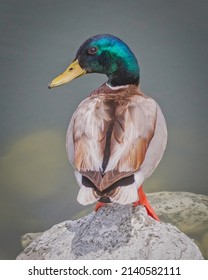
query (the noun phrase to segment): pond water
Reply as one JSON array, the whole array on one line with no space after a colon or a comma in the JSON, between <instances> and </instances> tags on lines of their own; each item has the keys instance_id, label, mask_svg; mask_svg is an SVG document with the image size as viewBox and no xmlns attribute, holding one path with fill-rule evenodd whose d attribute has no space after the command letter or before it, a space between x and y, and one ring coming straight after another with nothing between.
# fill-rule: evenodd
<instances>
[{"instance_id":1,"label":"pond water","mask_svg":"<svg viewBox=\"0 0 208 280\"><path fill-rule=\"evenodd\" d=\"M168 145L163 160L156 171L144 186L145 192L166 191L185 191L208 195L207 137L208 133L207 118L208 114L207 73L208 63L207 59L208 39L207 11L208 5L206 1L190 1L182 0L178 6L172 1L145 2L136 0L130 3L116 0L113 4L93 0L81 1L30 0L24 1L2 0L0 12L1 34L0 54L1 64L0 139L1 143L0 150L0 259L14 259L21 250L20 237L23 233L44 231L56 223L72 218L80 212L89 208L79 205L76 200L78 189L71 167L67 159L65 149L65 136L70 117L80 102L93 90L107 79L100 75L88 75L74 81L68 85L49 91L47 85L55 76L63 71L73 59L77 49L84 40L94 34L103 33L111 33L123 39L131 48L139 60L141 71L141 87L144 92L157 100L165 115L168 127Z\"/></svg>"}]
</instances>

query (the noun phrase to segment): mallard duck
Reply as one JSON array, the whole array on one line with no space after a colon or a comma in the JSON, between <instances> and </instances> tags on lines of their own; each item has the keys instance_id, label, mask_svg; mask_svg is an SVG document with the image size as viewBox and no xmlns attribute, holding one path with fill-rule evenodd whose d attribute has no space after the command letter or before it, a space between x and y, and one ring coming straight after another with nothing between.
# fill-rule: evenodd
<instances>
[{"instance_id":1,"label":"mallard duck","mask_svg":"<svg viewBox=\"0 0 208 280\"><path fill-rule=\"evenodd\" d=\"M106 74L108 81L91 93L86 99L82 101L73 115L68 128L66 140L66 147L69 160L74 168L76 179L80 188L77 199L83 206L97 202L96 210L105 203L133 204L135 206L142 203L152 217L159 220L156 214L148 202L142 187L143 182L151 175L161 160L166 146L167 138L166 123L162 112L156 101L144 94L139 88L140 76L140 69L136 57L130 49L121 39L109 34L103 34L90 37L80 46L73 61L66 70L49 84L49 88L57 87L67 83L85 74L96 73Z\"/></svg>"}]
</instances>

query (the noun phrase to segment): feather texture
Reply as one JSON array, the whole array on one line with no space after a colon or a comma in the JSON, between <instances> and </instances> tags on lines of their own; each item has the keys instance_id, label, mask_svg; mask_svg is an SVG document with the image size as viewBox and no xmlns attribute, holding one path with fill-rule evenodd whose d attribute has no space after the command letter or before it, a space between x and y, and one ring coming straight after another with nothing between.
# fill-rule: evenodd
<instances>
[{"instance_id":1,"label":"feather texture","mask_svg":"<svg viewBox=\"0 0 208 280\"><path fill-rule=\"evenodd\" d=\"M114 89L104 84L81 103L73 115L67 133L67 139L66 143L68 156L71 163L77 172L88 179L94 186L98 193L104 192L114 184L123 178L130 176L136 172L140 172L139 177L145 179L152 173L158 164L163 154L166 145L167 135L165 120L159 107L153 99L144 95L137 86L131 85ZM119 201L119 197L122 197L122 192L126 194L123 197L123 201L128 201L133 199L135 192L132 197L127 195L125 186L122 191L117 190L111 193L112 201ZM92 200L93 192L88 191L88 200ZM95 194L94 200L99 199ZM130 187L134 190L135 186ZM82 185L80 180L80 186Z\"/></svg>"}]
</instances>

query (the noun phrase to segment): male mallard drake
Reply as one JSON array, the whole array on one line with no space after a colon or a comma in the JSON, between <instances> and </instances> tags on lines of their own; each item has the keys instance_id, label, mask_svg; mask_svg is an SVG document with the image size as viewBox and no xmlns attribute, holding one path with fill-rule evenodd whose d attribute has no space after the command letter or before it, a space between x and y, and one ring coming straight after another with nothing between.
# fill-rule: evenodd
<instances>
[{"instance_id":1,"label":"male mallard drake","mask_svg":"<svg viewBox=\"0 0 208 280\"><path fill-rule=\"evenodd\" d=\"M80 76L90 73L101 73L107 75L108 81L89 95L78 107L71 119L67 133L66 146L69 159L75 170L75 175L80 188L78 196L78 202L85 205L99 201L97 208L104 203L114 202L122 204L134 203L134 205L141 204L145 205L149 214L158 220L157 216L149 204L141 186L137 192L137 188L152 174L160 161L165 150L167 139L167 132L165 120L160 108L154 100L142 93L139 87L140 71L136 57L125 43L115 36L105 34L91 37L82 44L78 51L72 64L60 75L49 84L49 88L60 86Z\"/></svg>"}]
</instances>

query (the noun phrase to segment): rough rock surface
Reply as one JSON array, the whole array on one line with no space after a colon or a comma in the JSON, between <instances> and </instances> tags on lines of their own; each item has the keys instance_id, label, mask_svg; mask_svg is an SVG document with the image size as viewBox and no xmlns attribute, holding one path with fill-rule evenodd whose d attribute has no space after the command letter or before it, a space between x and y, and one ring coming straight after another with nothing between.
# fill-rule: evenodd
<instances>
[{"instance_id":1,"label":"rough rock surface","mask_svg":"<svg viewBox=\"0 0 208 280\"><path fill-rule=\"evenodd\" d=\"M184 259L203 259L201 252L192 240L174 226L173 225L155 221L147 215L146 209L141 205L135 208L130 205L123 206L116 204L103 206L97 213L93 212L86 216L76 221L67 221L54 226L42 234L37 236L16 259L144 259L169 259L173 260Z\"/></svg>"},{"instance_id":2,"label":"rough rock surface","mask_svg":"<svg viewBox=\"0 0 208 280\"><path fill-rule=\"evenodd\" d=\"M189 235L194 236L197 232L197 236L200 233L204 233L208 232L208 196L204 195L191 193L187 192L158 192L154 193L148 194L148 198L151 204L161 220L172 224L178 227L182 231Z\"/></svg>"},{"instance_id":3,"label":"rough rock surface","mask_svg":"<svg viewBox=\"0 0 208 280\"><path fill-rule=\"evenodd\" d=\"M158 192L154 193L148 194L148 198L151 204L161 220L164 222L173 224L192 239L194 239L197 245L200 249L205 259L208 259L208 196L200 194L196 194L188 192Z\"/></svg>"}]
</instances>

